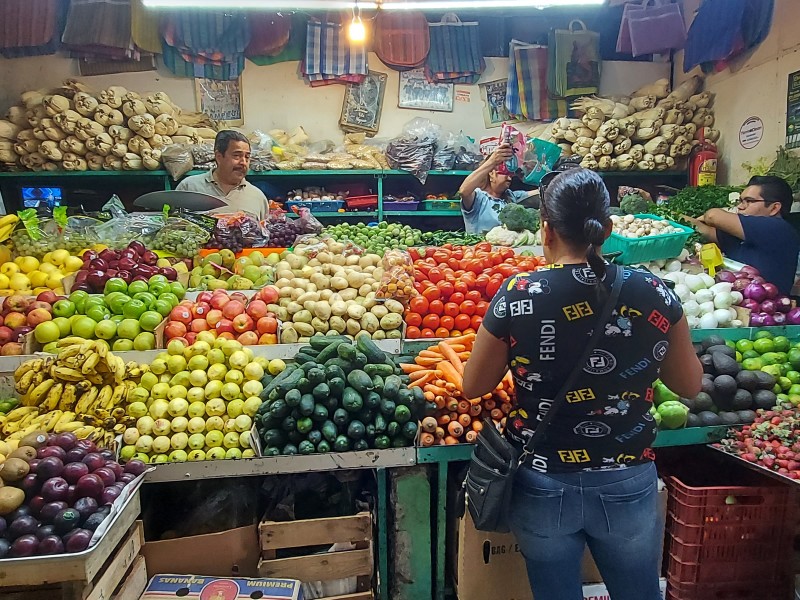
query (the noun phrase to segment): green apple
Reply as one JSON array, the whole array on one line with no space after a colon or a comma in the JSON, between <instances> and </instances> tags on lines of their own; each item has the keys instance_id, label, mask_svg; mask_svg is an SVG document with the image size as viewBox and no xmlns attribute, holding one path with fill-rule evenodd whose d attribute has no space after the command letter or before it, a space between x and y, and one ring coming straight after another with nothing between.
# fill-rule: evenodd
<instances>
[{"instance_id":1,"label":"green apple","mask_svg":"<svg viewBox=\"0 0 800 600\"><path fill-rule=\"evenodd\" d=\"M106 340L110 340L114 339L117 333L117 324L110 319L106 319L97 323L94 333L95 337Z\"/></svg>"},{"instance_id":2,"label":"green apple","mask_svg":"<svg viewBox=\"0 0 800 600\"><path fill-rule=\"evenodd\" d=\"M136 452L135 446L131 445L121 447L123 448L120 451L120 456L121 462L128 462L133 459Z\"/></svg>"},{"instance_id":3,"label":"green apple","mask_svg":"<svg viewBox=\"0 0 800 600\"><path fill-rule=\"evenodd\" d=\"M159 298L154 302L150 305L152 309L159 313L163 317L167 317L171 311L173 307L171 303L168 300Z\"/></svg>"},{"instance_id":4,"label":"green apple","mask_svg":"<svg viewBox=\"0 0 800 600\"><path fill-rule=\"evenodd\" d=\"M121 315L125 304L130 301L130 297L128 295L121 292L112 292L106 296L106 304L112 312L117 315Z\"/></svg>"},{"instance_id":5,"label":"green apple","mask_svg":"<svg viewBox=\"0 0 800 600\"><path fill-rule=\"evenodd\" d=\"M108 279L104 287L104 293L107 294L111 292L127 292L128 287L124 280L120 278L115 277Z\"/></svg>"},{"instance_id":6,"label":"green apple","mask_svg":"<svg viewBox=\"0 0 800 600\"><path fill-rule=\"evenodd\" d=\"M132 341L127 339L116 339L113 344L112 349L114 352L131 351L134 349Z\"/></svg>"},{"instance_id":7,"label":"green apple","mask_svg":"<svg viewBox=\"0 0 800 600\"><path fill-rule=\"evenodd\" d=\"M144 312L143 312L139 318L139 322L142 329L148 332L152 332L156 329L163 319L160 313L156 311L149 310Z\"/></svg>"},{"instance_id":8,"label":"green apple","mask_svg":"<svg viewBox=\"0 0 800 600\"><path fill-rule=\"evenodd\" d=\"M112 314L111 318L110 318L114 323L118 325L124 320L124 316L120 314Z\"/></svg>"},{"instance_id":9,"label":"green apple","mask_svg":"<svg viewBox=\"0 0 800 600\"><path fill-rule=\"evenodd\" d=\"M53 314L57 317L70 317L75 314L76 310L75 304L69 300L65 299L56 301L53 305Z\"/></svg>"},{"instance_id":10,"label":"green apple","mask_svg":"<svg viewBox=\"0 0 800 600\"><path fill-rule=\"evenodd\" d=\"M72 334L85 339L92 339L94 335L94 331L96 326L96 321L89 317L84 315L80 316L72 322Z\"/></svg>"},{"instance_id":11,"label":"green apple","mask_svg":"<svg viewBox=\"0 0 800 600\"><path fill-rule=\"evenodd\" d=\"M126 318L134 319L138 319L146 312L148 307L141 300L131 299L124 305L122 313Z\"/></svg>"},{"instance_id":12,"label":"green apple","mask_svg":"<svg viewBox=\"0 0 800 600\"><path fill-rule=\"evenodd\" d=\"M127 292L132 296L138 293L143 292L148 292L148 283L140 280L138 281L134 281L130 283L127 287Z\"/></svg>"},{"instance_id":13,"label":"green apple","mask_svg":"<svg viewBox=\"0 0 800 600\"><path fill-rule=\"evenodd\" d=\"M146 306L151 307L156 300L156 296L148 291L143 291L133 295L133 298L142 301Z\"/></svg>"},{"instance_id":14,"label":"green apple","mask_svg":"<svg viewBox=\"0 0 800 600\"><path fill-rule=\"evenodd\" d=\"M96 322L100 322L104 320L110 319L111 313L107 307L103 305L93 305L86 309L86 316L92 319Z\"/></svg>"},{"instance_id":15,"label":"green apple","mask_svg":"<svg viewBox=\"0 0 800 600\"><path fill-rule=\"evenodd\" d=\"M159 296L165 292L169 292L169 283L156 282L149 285L149 289L150 293L155 294L153 295Z\"/></svg>"},{"instance_id":16,"label":"green apple","mask_svg":"<svg viewBox=\"0 0 800 600\"><path fill-rule=\"evenodd\" d=\"M106 306L104 297L100 295L91 295L86 298L84 305L84 312L92 306Z\"/></svg>"},{"instance_id":17,"label":"green apple","mask_svg":"<svg viewBox=\"0 0 800 600\"><path fill-rule=\"evenodd\" d=\"M88 298L89 294L81 289L70 294L68 298L75 306L78 313L82 312L84 308L86 299Z\"/></svg>"},{"instance_id":18,"label":"green apple","mask_svg":"<svg viewBox=\"0 0 800 600\"><path fill-rule=\"evenodd\" d=\"M169 288L170 292L176 296L180 301L185 295L186 291L184 285L177 281L169 283Z\"/></svg>"},{"instance_id":19,"label":"green apple","mask_svg":"<svg viewBox=\"0 0 800 600\"><path fill-rule=\"evenodd\" d=\"M41 344L46 344L57 341L61 336L61 332L57 324L52 321L44 321L35 326L34 332L34 336L37 342Z\"/></svg>"},{"instance_id":20,"label":"green apple","mask_svg":"<svg viewBox=\"0 0 800 600\"><path fill-rule=\"evenodd\" d=\"M143 331L136 336L133 341L133 346L136 351L146 351L155 349L156 345L156 339L153 333L147 331Z\"/></svg>"},{"instance_id":21,"label":"green apple","mask_svg":"<svg viewBox=\"0 0 800 600\"><path fill-rule=\"evenodd\" d=\"M69 336L71 332L71 323L69 318L63 317L57 317L52 320L58 327L60 332L60 336L63 337Z\"/></svg>"},{"instance_id":22,"label":"green apple","mask_svg":"<svg viewBox=\"0 0 800 600\"><path fill-rule=\"evenodd\" d=\"M138 319L126 318L119 324L117 331L118 336L125 339L134 340L141 330Z\"/></svg>"}]
</instances>

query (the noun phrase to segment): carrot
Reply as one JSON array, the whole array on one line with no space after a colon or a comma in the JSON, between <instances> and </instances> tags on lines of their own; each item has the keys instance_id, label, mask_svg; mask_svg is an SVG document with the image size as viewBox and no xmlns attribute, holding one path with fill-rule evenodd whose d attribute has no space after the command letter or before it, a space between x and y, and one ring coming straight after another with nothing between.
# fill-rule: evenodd
<instances>
[{"instance_id":1,"label":"carrot","mask_svg":"<svg viewBox=\"0 0 800 600\"><path fill-rule=\"evenodd\" d=\"M460 352L462 353L457 353L457 356L463 361L465 361L469 359L471 354L470 352Z\"/></svg>"},{"instance_id":2,"label":"carrot","mask_svg":"<svg viewBox=\"0 0 800 600\"><path fill-rule=\"evenodd\" d=\"M463 344L471 347L477 334L471 333L460 336L449 338L443 341L451 345L456 344Z\"/></svg>"},{"instance_id":3,"label":"carrot","mask_svg":"<svg viewBox=\"0 0 800 600\"><path fill-rule=\"evenodd\" d=\"M512 375L510 371L507 371L501 381L506 386L512 386L513 388L513 380Z\"/></svg>"},{"instance_id":4,"label":"carrot","mask_svg":"<svg viewBox=\"0 0 800 600\"><path fill-rule=\"evenodd\" d=\"M464 428L469 427L472 421L472 419L469 414L464 413L466 414L461 414L458 419L458 421Z\"/></svg>"},{"instance_id":5,"label":"carrot","mask_svg":"<svg viewBox=\"0 0 800 600\"><path fill-rule=\"evenodd\" d=\"M510 399L509 394L504 390L500 390L496 392L496 396L501 399L502 402L508 402Z\"/></svg>"},{"instance_id":6,"label":"carrot","mask_svg":"<svg viewBox=\"0 0 800 600\"><path fill-rule=\"evenodd\" d=\"M491 393L487 393L480 397L484 400L488 400L492 398L493 396L493 394Z\"/></svg>"},{"instance_id":7,"label":"carrot","mask_svg":"<svg viewBox=\"0 0 800 600\"><path fill-rule=\"evenodd\" d=\"M465 435L465 441L468 443L475 443L477 439L478 435L478 431L467 431ZM423 445L425 445L424 442Z\"/></svg>"},{"instance_id":8,"label":"carrot","mask_svg":"<svg viewBox=\"0 0 800 600\"><path fill-rule=\"evenodd\" d=\"M423 431L427 433L432 433L436 430L437 424L435 417L426 417L422 420L421 424Z\"/></svg>"},{"instance_id":9,"label":"carrot","mask_svg":"<svg viewBox=\"0 0 800 600\"><path fill-rule=\"evenodd\" d=\"M450 382L445 382L445 383L444 387L452 394L458 391L456 385Z\"/></svg>"},{"instance_id":10,"label":"carrot","mask_svg":"<svg viewBox=\"0 0 800 600\"><path fill-rule=\"evenodd\" d=\"M426 375L411 382L408 386L410 388L418 387L422 387L430 381L434 377L433 373L429 372Z\"/></svg>"},{"instance_id":11,"label":"carrot","mask_svg":"<svg viewBox=\"0 0 800 600\"><path fill-rule=\"evenodd\" d=\"M463 377L453 365L446 361L442 361L437 366L438 369L442 371L445 379L457 386L458 389L463 389Z\"/></svg>"},{"instance_id":12,"label":"carrot","mask_svg":"<svg viewBox=\"0 0 800 600\"><path fill-rule=\"evenodd\" d=\"M443 428L441 427L437 427L434 433L434 437L438 440L442 440L445 436L445 432Z\"/></svg>"},{"instance_id":13,"label":"carrot","mask_svg":"<svg viewBox=\"0 0 800 600\"><path fill-rule=\"evenodd\" d=\"M440 363L441 357L435 358L418 357L414 360L418 363L417 364L424 368L436 366L439 361Z\"/></svg>"},{"instance_id":14,"label":"carrot","mask_svg":"<svg viewBox=\"0 0 800 600\"><path fill-rule=\"evenodd\" d=\"M443 357L448 360L458 373L463 376L464 367L462 362L457 353L447 344L441 341L438 346Z\"/></svg>"},{"instance_id":15,"label":"carrot","mask_svg":"<svg viewBox=\"0 0 800 600\"><path fill-rule=\"evenodd\" d=\"M490 411L496 408L496 403L494 400L488 399L490 400L486 400L483 402L483 406L486 410Z\"/></svg>"},{"instance_id":16,"label":"carrot","mask_svg":"<svg viewBox=\"0 0 800 600\"><path fill-rule=\"evenodd\" d=\"M469 400L470 404L474 406L476 405L479 406L482 404L482 400L479 396L479 398L474 398Z\"/></svg>"},{"instance_id":17,"label":"carrot","mask_svg":"<svg viewBox=\"0 0 800 600\"><path fill-rule=\"evenodd\" d=\"M435 370L421 369L408 374L411 381L415 381L422 378L431 376L435 376Z\"/></svg>"},{"instance_id":18,"label":"carrot","mask_svg":"<svg viewBox=\"0 0 800 600\"><path fill-rule=\"evenodd\" d=\"M419 352L419 357L428 358L441 358L442 354L439 352L431 350L423 350ZM433 346L433 348L437 348L437 346Z\"/></svg>"},{"instance_id":19,"label":"carrot","mask_svg":"<svg viewBox=\"0 0 800 600\"><path fill-rule=\"evenodd\" d=\"M448 431L452 436L457 438L464 434L464 427L457 421L451 421L448 425Z\"/></svg>"},{"instance_id":20,"label":"carrot","mask_svg":"<svg viewBox=\"0 0 800 600\"><path fill-rule=\"evenodd\" d=\"M447 410L451 412L455 412L458 410L459 406L459 401L455 398L451 397L449 398L448 398L446 403L447 409Z\"/></svg>"},{"instance_id":21,"label":"carrot","mask_svg":"<svg viewBox=\"0 0 800 600\"><path fill-rule=\"evenodd\" d=\"M483 423L479 420L473 420L472 424L471 422L471 427L474 431L479 432L483 429Z\"/></svg>"},{"instance_id":22,"label":"carrot","mask_svg":"<svg viewBox=\"0 0 800 600\"><path fill-rule=\"evenodd\" d=\"M454 352L458 352L457 353L466 351L466 346L459 344L451 344L447 344Z\"/></svg>"},{"instance_id":23,"label":"carrot","mask_svg":"<svg viewBox=\"0 0 800 600\"><path fill-rule=\"evenodd\" d=\"M423 447L428 447L433 445L435 441L435 438L433 434L425 432L420 435L420 442Z\"/></svg>"},{"instance_id":24,"label":"carrot","mask_svg":"<svg viewBox=\"0 0 800 600\"><path fill-rule=\"evenodd\" d=\"M444 439L445 446L446 445L455 445L459 444L459 440L454 437L447 435Z\"/></svg>"},{"instance_id":25,"label":"carrot","mask_svg":"<svg viewBox=\"0 0 800 600\"><path fill-rule=\"evenodd\" d=\"M424 385L424 391L430 391L437 395L445 396L449 396L449 394L445 388L436 386L429 383Z\"/></svg>"},{"instance_id":26,"label":"carrot","mask_svg":"<svg viewBox=\"0 0 800 600\"><path fill-rule=\"evenodd\" d=\"M482 411L482 406L479 404L472 404L470 407L469 414L473 417L475 417L479 416Z\"/></svg>"},{"instance_id":27,"label":"carrot","mask_svg":"<svg viewBox=\"0 0 800 600\"><path fill-rule=\"evenodd\" d=\"M400 366L405 374L409 374L424 370L426 368L417 364L401 364Z\"/></svg>"},{"instance_id":28,"label":"carrot","mask_svg":"<svg viewBox=\"0 0 800 600\"><path fill-rule=\"evenodd\" d=\"M434 401L435 395L434 393L427 390L423 392L423 396L425 400L430 402Z\"/></svg>"},{"instance_id":29,"label":"carrot","mask_svg":"<svg viewBox=\"0 0 800 600\"><path fill-rule=\"evenodd\" d=\"M491 413L490 414L492 419L497 421L503 418L504 414L502 410L496 408L489 412Z\"/></svg>"},{"instance_id":30,"label":"carrot","mask_svg":"<svg viewBox=\"0 0 800 600\"><path fill-rule=\"evenodd\" d=\"M437 409L444 409L445 401L444 403L444 398L441 396L435 396L434 400L433 401L436 406Z\"/></svg>"},{"instance_id":31,"label":"carrot","mask_svg":"<svg viewBox=\"0 0 800 600\"><path fill-rule=\"evenodd\" d=\"M457 412L460 414L468 414L470 410L471 406L469 402L465 400L462 400L458 402L457 407Z\"/></svg>"},{"instance_id":32,"label":"carrot","mask_svg":"<svg viewBox=\"0 0 800 600\"><path fill-rule=\"evenodd\" d=\"M437 423L438 423L440 427L446 426L450 421L451 420L449 414L444 413L446 414L440 414L437 418Z\"/></svg>"}]
</instances>

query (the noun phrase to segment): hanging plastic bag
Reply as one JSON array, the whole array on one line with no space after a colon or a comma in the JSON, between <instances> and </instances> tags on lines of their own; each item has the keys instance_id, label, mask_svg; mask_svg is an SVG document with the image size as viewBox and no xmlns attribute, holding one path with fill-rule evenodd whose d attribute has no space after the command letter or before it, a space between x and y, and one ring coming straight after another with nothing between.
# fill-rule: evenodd
<instances>
[{"instance_id":1,"label":"hanging plastic bag","mask_svg":"<svg viewBox=\"0 0 800 600\"><path fill-rule=\"evenodd\" d=\"M181 258L191 258L198 254L200 249L210 240L210 232L197 224L179 216L171 216L166 219L164 226L155 234L151 244L151 249L166 252Z\"/></svg>"},{"instance_id":2,"label":"hanging plastic bag","mask_svg":"<svg viewBox=\"0 0 800 600\"><path fill-rule=\"evenodd\" d=\"M163 213L138 213L128 214L118 196L114 195L102 208L102 212L110 214L111 219L96 226L94 230L99 242L113 249L122 249L134 240L138 240L148 246L153 236L164 226L166 219Z\"/></svg>"},{"instance_id":3,"label":"hanging plastic bag","mask_svg":"<svg viewBox=\"0 0 800 600\"><path fill-rule=\"evenodd\" d=\"M451 132L443 132L443 135L437 140L431 168L432 171L446 171L454 169L456 153L455 155L455 135Z\"/></svg>"},{"instance_id":4,"label":"hanging plastic bag","mask_svg":"<svg viewBox=\"0 0 800 600\"><path fill-rule=\"evenodd\" d=\"M306 207L301 207L298 211L299 218L298 219L298 224L300 225L302 233L306 234L313 233L321 233L323 229L322 223L314 217L310 209Z\"/></svg>"},{"instance_id":5,"label":"hanging plastic bag","mask_svg":"<svg viewBox=\"0 0 800 600\"><path fill-rule=\"evenodd\" d=\"M507 143L511 145L512 153L512 157L499 165L496 170L498 174L513 175L520 169L524 158L526 146L526 140L524 134L514 127L503 122L501 129L501 143Z\"/></svg>"},{"instance_id":6,"label":"hanging plastic bag","mask_svg":"<svg viewBox=\"0 0 800 600\"><path fill-rule=\"evenodd\" d=\"M454 145L455 151L455 160L453 168L456 170L465 170L470 171L474 170L480 165L484 158L481 153L479 145L476 141L465 134L462 130L455 137Z\"/></svg>"},{"instance_id":7,"label":"hanging plastic bag","mask_svg":"<svg viewBox=\"0 0 800 600\"><path fill-rule=\"evenodd\" d=\"M417 117L405 125L403 135L390 141L386 150L386 157L391 168L407 171L415 176L424 185L431 167L436 142L440 135L441 128L427 119Z\"/></svg>"},{"instance_id":8,"label":"hanging plastic bag","mask_svg":"<svg viewBox=\"0 0 800 600\"><path fill-rule=\"evenodd\" d=\"M51 218L40 218L35 208L29 208L16 213L20 219L20 223L10 237L17 255L33 256L40 259L49 252L56 250L59 246L60 230L55 220Z\"/></svg>"},{"instance_id":9,"label":"hanging plastic bag","mask_svg":"<svg viewBox=\"0 0 800 600\"><path fill-rule=\"evenodd\" d=\"M536 138L527 139L523 160L521 164L521 177L526 184L534 185L538 185L544 175L553 169L561 154L561 148L556 144Z\"/></svg>"},{"instance_id":10,"label":"hanging plastic bag","mask_svg":"<svg viewBox=\"0 0 800 600\"><path fill-rule=\"evenodd\" d=\"M560 97L594 94L598 92L600 81L600 67L599 34L588 30L581 20L572 20L567 29L556 29L550 33L548 45L549 51L548 90L553 96ZM581 29L573 28L578 24Z\"/></svg>"},{"instance_id":11,"label":"hanging plastic bag","mask_svg":"<svg viewBox=\"0 0 800 600\"><path fill-rule=\"evenodd\" d=\"M164 166L173 180L179 179L192 170L193 164L193 158L190 144L172 144L163 149L161 155Z\"/></svg>"},{"instance_id":12,"label":"hanging plastic bag","mask_svg":"<svg viewBox=\"0 0 800 600\"><path fill-rule=\"evenodd\" d=\"M626 12L623 16L624 23L626 13L631 45L631 52L634 57L650 54L666 52L670 50L683 48L687 39L684 19L679 5L663 0L653 0L654 6L649 6L651 0L644 0L639 10L630 10L631 4L625 7Z\"/></svg>"},{"instance_id":13,"label":"hanging plastic bag","mask_svg":"<svg viewBox=\"0 0 800 600\"><path fill-rule=\"evenodd\" d=\"M210 243L215 248L229 248L235 253L240 253L245 248L260 248L269 246L269 233L258 220L255 216L244 211L239 211L234 213L222 214L213 214L218 220Z\"/></svg>"},{"instance_id":14,"label":"hanging plastic bag","mask_svg":"<svg viewBox=\"0 0 800 600\"><path fill-rule=\"evenodd\" d=\"M375 297L379 300L395 299L405 304L412 297L419 294L414 286L414 268L412 259L408 252L399 250L387 250L382 259L383 275Z\"/></svg>"}]
</instances>

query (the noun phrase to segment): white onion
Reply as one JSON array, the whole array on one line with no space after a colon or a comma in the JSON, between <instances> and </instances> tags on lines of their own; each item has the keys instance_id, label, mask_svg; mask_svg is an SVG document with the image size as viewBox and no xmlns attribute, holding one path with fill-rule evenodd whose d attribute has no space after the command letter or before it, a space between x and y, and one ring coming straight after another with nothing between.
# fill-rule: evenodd
<instances>
[{"instance_id":1,"label":"white onion","mask_svg":"<svg viewBox=\"0 0 800 600\"><path fill-rule=\"evenodd\" d=\"M663 269L664 268L666 264L666 260L662 259L658 259L658 260L653 261L656 266L661 269Z\"/></svg>"},{"instance_id":2,"label":"white onion","mask_svg":"<svg viewBox=\"0 0 800 600\"><path fill-rule=\"evenodd\" d=\"M715 285L715 280L706 273L700 273L699 276L702 280L704 283L705 288L709 288Z\"/></svg>"},{"instance_id":3,"label":"white onion","mask_svg":"<svg viewBox=\"0 0 800 600\"><path fill-rule=\"evenodd\" d=\"M668 272L677 272L681 270L681 265L680 261L676 260L672 260L665 265L665 270Z\"/></svg>"},{"instance_id":4,"label":"white onion","mask_svg":"<svg viewBox=\"0 0 800 600\"><path fill-rule=\"evenodd\" d=\"M731 292L731 295L733 299L733 303L734 305L738 305L742 302L744 298L742 293L738 291L735 290Z\"/></svg>"},{"instance_id":5,"label":"white onion","mask_svg":"<svg viewBox=\"0 0 800 600\"><path fill-rule=\"evenodd\" d=\"M733 298L731 293L727 292L717 293L713 300L713 303L716 309L728 309L733 303Z\"/></svg>"},{"instance_id":6,"label":"white onion","mask_svg":"<svg viewBox=\"0 0 800 600\"><path fill-rule=\"evenodd\" d=\"M740 328L744 326L744 325L742 321L737 319L733 319L729 325L733 328Z\"/></svg>"},{"instance_id":7,"label":"white onion","mask_svg":"<svg viewBox=\"0 0 800 600\"><path fill-rule=\"evenodd\" d=\"M716 295L724 292L728 293L732 291L732 283L721 282L715 284L708 289Z\"/></svg>"},{"instance_id":8,"label":"white onion","mask_svg":"<svg viewBox=\"0 0 800 600\"><path fill-rule=\"evenodd\" d=\"M707 287L704 282L700 276L696 275L687 274L683 283L693 292L696 292L701 289L705 289Z\"/></svg>"},{"instance_id":9,"label":"white onion","mask_svg":"<svg viewBox=\"0 0 800 600\"><path fill-rule=\"evenodd\" d=\"M700 311L701 315L711 313L713 313L715 309L712 301L708 301L700 303Z\"/></svg>"},{"instance_id":10,"label":"white onion","mask_svg":"<svg viewBox=\"0 0 800 600\"><path fill-rule=\"evenodd\" d=\"M679 299L682 303L688 301L691 297L691 292L687 286L679 283L675 285L674 290L675 294L677 295Z\"/></svg>"},{"instance_id":11,"label":"white onion","mask_svg":"<svg viewBox=\"0 0 800 600\"><path fill-rule=\"evenodd\" d=\"M697 316L689 315L687 315L687 322L690 329L693 329L698 328L699 324L699 320Z\"/></svg>"},{"instance_id":12,"label":"white onion","mask_svg":"<svg viewBox=\"0 0 800 600\"><path fill-rule=\"evenodd\" d=\"M677 258L678 261L682 262L686 261L689 258L690 254L689 252L685 247L681 252Z\"/></svg>"},{"instance_id":13,"label":"white onion","mask_svg":"<svg viewBox=\"0 0 800 600\"><path fill-rule=\"evenodd\" d=\"M718 309L713 312L713 315L717 322L720 327L727 327L732 319L728 309L724 308L725 309Z\"/></svg>"},{"instance_id":14,"label":"white onion","mask_svg":"<svg viewBox=\"0 0 800 600\"><path fill-rule=\"evenodd\" d=\"M696 291L694 295L695 299L698 303L702 305L703 303L710 302L714 299L714 293L707 289L701 289Z\"/></svg>"},{"instance_id":15,"label":"white onion","mask_svg":"<svg viewBox=\"0 0 800 600\"><path fill-rule=\"evenodd\" d=\"M718 323L715 315L711 312L703 315L699 320L699 327L702 329L713 329L718 327Z\"/></svg>"},{"instance_id":16,"label":"white onion","mask_svg":"<svg viewBox=\"0 0 800 600\"><path fill-rule=\"evenodd\" d=\"M683 303L683 308L684 312L687 316L697 317L700 313L700 306L693 298Z\"/></svg>"}]
</instances>

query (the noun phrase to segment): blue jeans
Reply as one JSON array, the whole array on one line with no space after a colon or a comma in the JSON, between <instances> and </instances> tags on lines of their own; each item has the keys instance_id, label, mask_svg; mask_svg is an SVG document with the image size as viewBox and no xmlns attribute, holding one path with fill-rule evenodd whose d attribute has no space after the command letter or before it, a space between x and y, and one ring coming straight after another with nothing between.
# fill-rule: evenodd
<instances>
[{"instance_id":1,"label":"blue jeans","mask_svg":"<svg viewBox=\"0 0 800 600\"><path fill-rule=\"evenodd\" d=\"M515 478L510 516L510 524L526 562L527 570L534 597L543 600L582 600L581 561L587 543L606 585L612 600L660 600L659 581L659 560L663 538L663 523L658 509L657 476L654 463L619 470L546 475L524 467L519 470Z\"/></svg>"}]
</instances>

